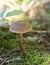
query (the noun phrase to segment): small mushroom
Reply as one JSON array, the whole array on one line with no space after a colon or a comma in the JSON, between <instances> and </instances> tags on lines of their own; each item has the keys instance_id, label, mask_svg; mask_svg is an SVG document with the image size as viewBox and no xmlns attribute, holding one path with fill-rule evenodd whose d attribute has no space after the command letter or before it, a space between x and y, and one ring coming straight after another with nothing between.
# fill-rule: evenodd
<instances>
[{"instance_id":1,"label":"small mushroom","mask_svg":"<svg viewBox=\"0 0 50 65\"><path fill-rule=\"evenodd\" d=\"M19 35L19 45L21 49L23 55L26 55L26 51L22 43L23 35L24 33L29 32L32 28L32 26L28 23L21 21L17 22L13 22L10 26L10 31L14 33L18 33Z\"/></svg>"}]
</instances>

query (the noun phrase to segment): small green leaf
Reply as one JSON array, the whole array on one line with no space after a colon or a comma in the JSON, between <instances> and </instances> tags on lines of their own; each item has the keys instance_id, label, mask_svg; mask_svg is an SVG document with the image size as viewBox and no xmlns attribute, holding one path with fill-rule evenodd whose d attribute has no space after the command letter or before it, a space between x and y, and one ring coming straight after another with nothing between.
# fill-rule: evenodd
<instances>
[{"instance_id":1,"label":"small green leaf","mask_svg":"<svg viewBox=\"0 0 50 65\"><path fill-rule=\"evenodd\" d=\"M20 10L13 10L12 12L8 12L6 16L6 17L18 15L24 13L24 11Z\"/></svg>"},{"instance_id":2,"label":"small green leaf","mask_svg":"<svg viewBox=\"0 0 50 65\"><path fill-rule=\"evenodd\" d=\"M4 7L0 14L0 18L3 18L6 11L7 7Z\"/></svg>"},{"instance_id":3,"label":"small green leaf","mask_svg":"<svg viewBox=\"0 0 50 65\"><path fill-rule=\"evenodd\" d=\"M11 59L6 61L6 63L14 62L17 61L15 62L20 61L22 60L22 57L21 59L19 55L18 57L14 58Z\"/></svg>"}]
</instances>

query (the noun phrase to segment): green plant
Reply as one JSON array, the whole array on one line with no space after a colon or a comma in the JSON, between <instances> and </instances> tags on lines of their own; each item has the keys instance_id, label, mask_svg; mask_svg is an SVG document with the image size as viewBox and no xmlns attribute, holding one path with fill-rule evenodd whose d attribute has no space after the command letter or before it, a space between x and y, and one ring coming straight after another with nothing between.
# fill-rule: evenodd
<instances>
[{"instance_id":1,"label":"green plant","mask_svg":"<svg viewBox=\"0 0 50 65\"><path fill-rule=\"evenodd\" d=\"M7 17L11 17L17 15L24 13L24 11L20 10L14 10L10 12L9 11L6 15L7 6L6 5L0 13L0 26L4 26L6 24L5 21L6 21L10 22L5 18Z\"/></svg>"}]
</instances>

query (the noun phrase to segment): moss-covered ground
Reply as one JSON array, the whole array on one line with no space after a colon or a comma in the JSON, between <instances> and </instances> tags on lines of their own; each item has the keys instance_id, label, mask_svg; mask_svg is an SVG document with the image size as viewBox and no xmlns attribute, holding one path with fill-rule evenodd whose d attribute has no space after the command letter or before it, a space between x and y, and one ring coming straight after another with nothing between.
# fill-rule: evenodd
<instances>
[{"instance_id":1,"label":"moss-covered ground","mask_svg":"<svg viewBox=\"0 0 50 65\"><path fill-rule=\"evenodd\" d=\"M26 57L23 57L23 56L19 47L19 39L18 39L18 34L11 33L9 30L6 29L6 30L5 29L0 29L0 65L50 65L50 48L49 47L50 46L50 42L47 34L38 34L38 33L32 33L31 35L30 33L26 33L26 34L25 33L23 38L23 43L27 52L27 56ZM48 44L48 45L47 44ZM48 46L49 45L49 46Z\"/></svg>"}]
</instances>

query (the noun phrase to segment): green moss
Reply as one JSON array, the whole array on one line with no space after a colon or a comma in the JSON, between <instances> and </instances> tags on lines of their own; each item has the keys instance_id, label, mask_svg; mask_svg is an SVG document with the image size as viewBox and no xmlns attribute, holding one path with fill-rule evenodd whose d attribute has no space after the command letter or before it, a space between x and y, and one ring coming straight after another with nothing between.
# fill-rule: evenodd
<instances>
[{"instance_id":1,"label":"green moss","mask_svg":"<svg viewBox=\"0 0 50 65\"><path fill-rule=\"evenodd\" d=\"M23 43L24 41L25 48L27 52L27 55L24 59L21 55L20 53L20 56L21 58L19 62L18 59L16 60L17 57L18 58L19 55L18 54L15 58L14 56L11 60L9 57L9 60L6 61L10 61L9 62L9 63L6 64L9 65L7 64L11 65L13 65L15 63L15 65L50 65L49 63L50 59L50 54L46 51L44 46L37 43L35 39L32 37L30 38L24 38ZM18 40L18 35L12 33L8 30L3 30L5 31L1 30L0 29L1 34L0 32L0 39L3 41L1 42L2 44L0 47L0 54L4 51L5 51L6 48L7 50L6 54L7 53L8 55L8 52L11 53L13 49L14 50L18 50L19 48L18 44L19 45L18 43L19 39ZM11 62L12 59L14 59L15 59L15 61L13 60L12 63L13 64L11 64L10 60ZM35 42L34 43L34 41L35 41ZM8 51L8 49L9 49L9 50ZM12 49L12 50L11 51L11 49Z\"/></svg>"}]
</instances>

